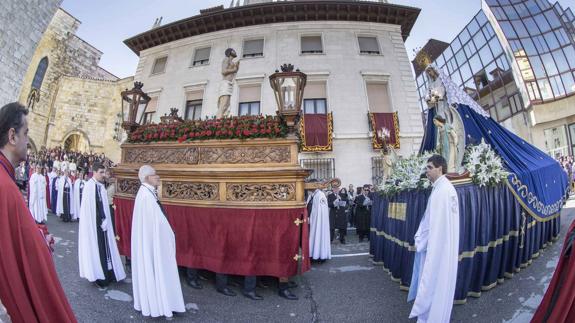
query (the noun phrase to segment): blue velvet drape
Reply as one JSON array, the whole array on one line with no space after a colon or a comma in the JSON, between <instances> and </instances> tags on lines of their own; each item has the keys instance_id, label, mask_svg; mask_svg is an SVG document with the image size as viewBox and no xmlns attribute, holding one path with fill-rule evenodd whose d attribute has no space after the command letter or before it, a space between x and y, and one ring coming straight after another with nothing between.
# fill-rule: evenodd
<instances>
[{"instance_id":1,"label":"blue velvet drape","mask_svg":"<svg viewBox=\"0 0 575 323\"><path fill-rule=\"evenodd\" d=\"M504 184L494 187L481 187L471 184L456 185L460 206L460 257L455 297L456 303L464 303L468 296L480 297L481 291L490 289L506 277L510 277L521 268L526 266L539 255L539 251L558 237L560 229L560 218L556 217L545 222L536 221L532 216L525 212L508 187ZM389 198L376 195L372 209L370 249L374 263L382 265L390 274L405 289L409 286L415 252L414 237L425 209L430 190L422 191L414 190L400 193ZM388 206L390 202L399 203L406 203L406 215L404 220L388 216Z\"/></svg>"},{"instance_id":2,"label":"blue velvet drape","mask_svg":"<svg viewBox=\"0 0 575 323\"><path fill-rule=\"evenodd\" d=\"M509 177L510 186L521 203L531 215L542 221L554 216L560 211L568 192L568 177L559 164L551 157L511 132L491 118L485 118L466 105L459 104L457 109L463 121L465 131L466 145L480 143L483 138L494 149L504 162L506 169L512 173ZM435 149L435 138L436 128L430 118L426 127L426 136L419 151L428 151ZM429 114L431 118L432 112L436 109L432 109ZM430 132L434 136L427 136ZM427 137L434 138L428 140Z\"/></svg>"}]
</instances>

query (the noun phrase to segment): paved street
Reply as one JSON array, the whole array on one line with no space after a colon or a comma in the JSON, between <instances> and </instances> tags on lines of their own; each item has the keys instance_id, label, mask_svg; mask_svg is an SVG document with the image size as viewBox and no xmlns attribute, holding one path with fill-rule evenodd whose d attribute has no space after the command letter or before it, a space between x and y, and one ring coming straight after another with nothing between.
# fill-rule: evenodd
<instances>
[{"instance_id":1,"label":"paved street","mask_svg":"<svg viewBox=\"0 0 575 323\"><path fill-rule=\"evenodd\" d=\"M332 322L411 322L407 319L411 306L405 301L407 293L399 290L398 284L391 281L381 267L373 266L367 254L368 244L359 242L351 236L347 245L334 244L334 259L322 265L315 265L311 271L295 279L300 285L294 290L300 297L300 301L289 301L281 298L275 294L275 285L268 288L258 288L258 293L265 297L263 301L252 301L242 296L228 297L219 294L215 291L212 281L203 281L204 290L195 290L182 283L187 312L171 320L185 322ZM571 199L562 214L562 233L559 242L547 248L533 264L491 291L486 292L478 299L470 298L467 304L454 307L452 318L454 322L528 322L539 303L551 277L557 261L565 231L575 216L575 200ZM117 322L164 321L165 319L145 319L133 309L130 280L112 285L106 289L99 289L85 280L79 278L77 260L77 223L62 223L54 216L49 216L49 229L58 238L54 257L60 278L79 322ZM232 289L239 291L237 286Z\"/></svg>"}]
</instances>

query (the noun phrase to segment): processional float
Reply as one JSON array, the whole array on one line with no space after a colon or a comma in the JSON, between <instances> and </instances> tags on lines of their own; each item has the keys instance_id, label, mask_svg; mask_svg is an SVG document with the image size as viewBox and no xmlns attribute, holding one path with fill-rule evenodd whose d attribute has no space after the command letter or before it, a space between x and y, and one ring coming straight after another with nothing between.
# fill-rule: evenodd
<instances>
[{"instance_id":1,"label":"processional float","mask_svg":"<svg viewBox=\"0 0 575 323\"><path fill-rule=\"evenodd\" d=\"M424 51L420 51L416 56L416 61L425 71L429 84L426 100L429 106L423 141L418 155L395 161L391 173L380 187L381 195L376 196L372 210L370 253L375 264L381 265L394 281L398 282L402 290L408 290L411 279L415 249L414 237L424 212L432 188L423 174L428 156L433 153L441 154L448 161L448 175L458 192L460 215L460 236L458 276L454 300L457 305L465 303L468 296L479 297L483 291L489 290L530 264L538 256L541 250L559 238L561 209L568 197L569 190L567 176L554 159L503 127L490 117L482 107L460 88L438 67L430 65L431 61Z\"/></svg>"},{"instance_id":2,"label":"processional float","mask_svg":"<svg viewBox=\"0 0 575 323\"><path fill-rule=\"evenodd\" d=\"M176 238L177 261L180 266L209 270L213 272L240 275L259 275L287 277L309 270L307 214L305 212L304 181L312 171L301 168L298 162L298 140L294 133L298 120L307 76L290 65L284 65L281 72L277 71L269 77L278 105L278 113L274 116L244 116L185 121L178 117L176 108L169 115L163 116L159 124L140 125L135 118L143 115L149 98L142 90L142 83L135 83L134 89L122 92L127 140L121 146L122 154L121 163L113 170L117 180L117 191L114 201L116 208L116 229L120 254L130 256L131 223L134 199L140 185L137 174L139 167L144 164L153 165L161 179L159 195Z\"/></svg>"}]
</instances>

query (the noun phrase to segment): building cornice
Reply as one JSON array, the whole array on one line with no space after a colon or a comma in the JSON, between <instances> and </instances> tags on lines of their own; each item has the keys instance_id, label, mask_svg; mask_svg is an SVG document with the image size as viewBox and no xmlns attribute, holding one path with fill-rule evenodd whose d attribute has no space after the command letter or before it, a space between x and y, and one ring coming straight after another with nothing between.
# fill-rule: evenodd
<instances>
[{"instance_id":1,"label":"building cornice","mask_svg":"<svg viewBox=\"0 0 575 323\"><path fill-rule=\"evenodd\" d=\"M402 37L406 41L421 9L385 3L350 1L303 0L299 1L271 2L230 8L206 11L198 15L155 28L130 38L123 42L138 55L141 51L174 41L207 33L243 27L286 22L315 21L339 21L364 22L400 25Z\"/></svg>"}]
</instances>

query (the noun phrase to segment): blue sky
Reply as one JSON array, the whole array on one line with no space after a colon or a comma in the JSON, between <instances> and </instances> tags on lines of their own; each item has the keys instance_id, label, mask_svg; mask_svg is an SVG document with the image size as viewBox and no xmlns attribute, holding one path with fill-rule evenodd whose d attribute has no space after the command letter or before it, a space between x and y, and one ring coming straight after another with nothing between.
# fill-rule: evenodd
<instances>
[{"instance_id":1,"label":"blue sky","mask_svg":"<svg viewBox=\"0 0 575 323\"><path fill-rule=\"evenodd\" d=\"M101 0L96 1L78 0L64 0L62 7L82 22L78 30L77 35L103 52L100 65L112 73L120 77L125 77L133 75L139 58L123 44L123 40L147 30L151 27L156 18L163 16L164 24L199 14L199 10L223 4L226 8L230 1L212 0L193 1L193 0ZM408 53L411 58L413 48L423 46L430 37L449 42L481 8L481 0L391 0L392 3L416 7L423 9L406 43ZM575 11L575 0L558 0L565 7L570 7Z\"/></svg>"}]
</instances>

